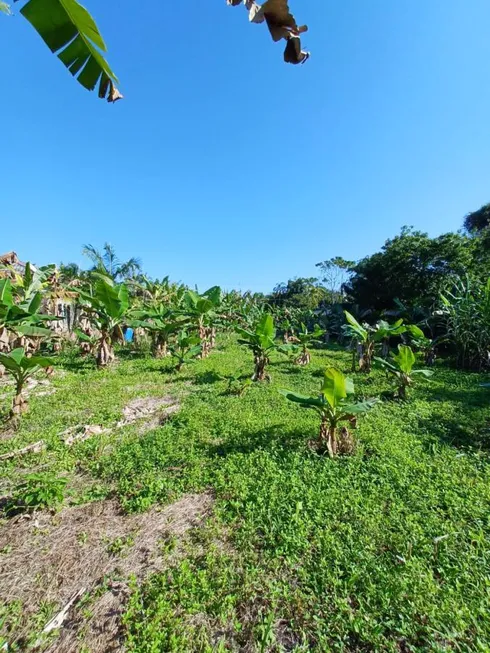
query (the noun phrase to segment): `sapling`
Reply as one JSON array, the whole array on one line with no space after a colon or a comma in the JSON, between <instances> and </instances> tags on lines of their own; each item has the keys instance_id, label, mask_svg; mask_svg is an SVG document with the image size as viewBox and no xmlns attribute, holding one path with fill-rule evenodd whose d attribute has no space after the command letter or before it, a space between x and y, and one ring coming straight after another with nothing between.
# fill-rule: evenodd
<instances>
[{"instance_id":1,"label":"sapling","mask_svg":"<svg viewBox=\"0 0 490 653\"><path fill-rule=\"evenodd\" d=\"M351 425L355 423L358 415L365 413L371 409L378 400L372 399L361 402L356 402L350 398L354 393L354 386L353 381L335 368L331 367L326 369L319 395L310 397L301 395L288 390L280 390L281 394L291 401L296 403L305 408L311 408L319 414L321 421L318 439L318 446L320 450L326 450L331 458L340 453L351 453L355 445L346 423Z\"/></svg>"},{"instance_id":2,"label":"sapling","mask_svg":"<svg viewBox=\"0 0 490 653\"><path fill-rule=\"evenodd\" d=\"M413 368L416 362L416 356L410 347L406 345L398 345L398 354L392 356L390 360L386 360L381 358L375 358L376 363L380 365L389 374L393 375L397 384L396 397L402 400L406 400L408 395L408 389L413 383L413 376L423 376L427 378L433 375L433 371L426 369L420 369L414 370Z\"/></svg>"}]
</instances>

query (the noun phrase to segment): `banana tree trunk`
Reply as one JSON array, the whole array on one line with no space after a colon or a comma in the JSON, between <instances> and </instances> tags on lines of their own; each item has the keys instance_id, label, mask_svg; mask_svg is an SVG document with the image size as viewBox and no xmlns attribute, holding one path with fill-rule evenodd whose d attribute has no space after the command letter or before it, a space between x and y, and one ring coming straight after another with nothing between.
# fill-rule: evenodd
<instances>
[{"instance_id":1,"label":"banana tree trunk","mask_svg":"<svg viewBox=\"0 0 490 653\"><path fill-rule=\"evenodd\" d=\"M112 346L111 338L107 332L103 332L100 339L98 344L97 359L97 367L105 367L109 365L114 361L115 357L114 350Z\"/></svg>"},{"instance_id":2,"label":"banana tree trunk","mask_svg":"<svg viewBox=\"0 0 490 653\"><path fill-rule=\"evenodd\" d=\"M400 381L400 384L397 391L398 398L403 401L407 400L408 396L408 389L411 384L410 378L405 378Z\"/></svg>"},{"instance_id":3,"label":"banana tree trunk","mask_svg":"<svg viewBox=\"0 0 490 653\"><path fill-rule=\"evenodd\" d=\"M166 357L168 354L168 345L166 340L162 340L162 337L156 336L153 343L153 353L156 358L160 359Z\"/></svg>"},{"instance_id":4,"label":"banana tree trunk","mask_svg":"<svg viewBox=\"0 0 490 653\"><path fill-rule=\"evenodd\" d=\"M28 404L27 399L24 398L22 394L23 388L23 383L18 382L16 386L16 392L15 396L13 400L12 407L10 413L10 418L15 418L20 416L24 413L28 411Z\"/></svg>"},{"instance_id":5,"label":"banana tree trunk","mask_svg":"<svg viewBox=\"0 0 490 653\"><path fill-rule=\"evenodd\" d=\"M311 361L311 356L307 349L304 349L301 354L296 360L296 364L303 366L304 366L308 365Z\"/></svg>"},{"instance_id":6,"label":"banana tree trunk","mask_svg":"<svg viewBox=\"0 0 490 653\"><path fill-rule=\"evenodd\" d=\"M200 322L198 326L198 334L201 341L201 352L198 357L200 359L204 359L208 357L210 348L209 345L209 336L208 329Z\"/></svg>"},{"instance_id":7,"label":"banana tree trunk","mask_svg":"<svg viewBox=\"0 0 490 653\"><path fill-rule=\"evenodd\" d=\"M6 328L2 327L1 329L0 327L0 352L4 353L8 353L10 350L10 339L9 334Z\"/></svg>"},{"instance_id":8,"label":"banana tree trunk","mask_svg":"<svg viewBox=\"0 0 490 653\"><path fill-rule=\"evenodd\" d=\"M268 357L263 355L259 355L255 357L255 369L254 374L252 377L252 381L258 381L256 382L264 381L267 377L266 371L266 367L269 362Z\"/></svg>"},{"instance_id":9,"label":"banana tree trunk","mask_svg":"<svg viewBox=\"0 0 490 653\"><path fill-rule=\"evenodd\" d=\"M368 342L360 345L360 352L361 354L359 362L359 367L362 372L367 373L371 373L372 364L372 360L374 352L374 343Z\"/></svg>"},{"instance_id":10,"label":"banana tree trunk","mask_svg":"<svg viewBox=\"0 0 490 653\"><path fill-rule=\"evenodd\" d=\"M337 455L337 446L336 427L330 425L326 417L323 417L321 423L319 437L319 444L321 449L327 449L328 455L332 458Z\"/></svg>"},{"instance_id":11,"label":"banana tree trunk","mask_svg":"<svg viewBox=\"0 0 490 653\"><path fill-rule=\"evenodd\" d=\"M387 359L390 351L389 342L388 338L382 341L382 357L383 359Z\"/></svg>"}]
</instances>

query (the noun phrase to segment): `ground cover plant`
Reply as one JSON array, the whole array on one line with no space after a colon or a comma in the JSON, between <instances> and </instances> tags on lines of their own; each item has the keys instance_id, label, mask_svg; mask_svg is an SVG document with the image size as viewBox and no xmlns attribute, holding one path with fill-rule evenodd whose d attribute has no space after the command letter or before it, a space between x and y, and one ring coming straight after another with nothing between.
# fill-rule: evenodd
<instances>
[{"instance_id":1,"label":"ground cover plant","mask_svg":"<svg viewBox=\"0 0 490 653\"><path fill-rule=\"evenodd\" d=\"M230 292L214 287L202 294L177 284L140 277L136 259L121 265L108 245L89 271L26 268L24 273L0 266L0 473L0 649L11 651L103 652L124 650L136 653L168 651L487 651L490 645L488 576L490 553L490 408L484 334L477 342L478 362L461 368L467 340L461 338L471 313L485 325L485 282L476 280L472 296L435 296L433 311L398 305L382 314L351 307L344 332L357 343L360 364L351 369L351 353L339 327L344 305L310 307L314 297L328 297L312 283L295 283L268 297ZM435 347L444 344L443 356L434 358ZM309 291L301 300L294 291L299 287ZM295 300L291 306L284 303L289 292ZM66 301L72 318L67 328Z\"/></svg>"},{"instance_id":2,"label":"ground cover plant","mask_svg":"<svg viewBox=\"0 0 490 653\"><path fill-rule=\"evenodd\" d=\"M42 528L22 526L39 565L58 528L72 520L59 535L71 543L71 556L84 556L99 543L106 571L58 591L48 584L48 570L39 566L28 583L13 583L16 574L26 576L26 561L13 534L25 518L5 516L0 529L1 634L14 650L82 650L83 637L97 651L124 644L128 651L213 651L218 650L307 651L486 650L490 642L488 581L490 480L488 456L490 408L484 375L458 372L438 363L430 383L414 386L409 403L381 402L360 419L356 430L357 449L351 456L332 459L311 450L307 442L318 434L318 417L286 401L277 390L286 386L300 394L311 394L330 366L348 374L351 356L340 348L313 349L311 365L297 368L278 353L270 353L271 384L253 384L243 397L228 393L227 377L250 367L249 353L231 335L219 337L216 353L175 373L173 360L148 358L120 349L118 366L98 371L94 361L70 355L57 361L64 373L51 379L55 394L31 398L31 409L18 428L0 441L0 456L44 438L45 450L2 461L2 495L18 497L36 481L36 493L48 502L53 482L43 489L43 478L66 478L64 506L41 518ZM173 417L141 435L137 422L117 428L124 407L138 396L178 396L182 408ZM150 543L145 519L155 523L154 506L170 507L190 496L205 496L206 514L189 527L160 526ZM390 388L383 371L374 369L370 376L356 375L356 395L361 401ZM133 567L143 533L156 561L134 579L106 569ZM68 425L99 424L103 431L68 448L60 435ZM42 634L47 622L61 610L76 589L86 590L61 629ZM119 614L106 629L112 643L92 636L118 596ZM14 390L4 383L0 409L7 413ZM91 519L71 519L87 506Z\"/></svg>"}]
</instances>

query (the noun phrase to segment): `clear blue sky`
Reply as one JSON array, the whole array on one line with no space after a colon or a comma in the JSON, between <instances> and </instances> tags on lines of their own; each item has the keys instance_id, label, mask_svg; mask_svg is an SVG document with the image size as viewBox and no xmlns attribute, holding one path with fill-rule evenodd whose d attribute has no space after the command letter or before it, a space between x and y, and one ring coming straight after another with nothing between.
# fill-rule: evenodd
<instances>
[{"instance_id":1,"label":"clear blue sky","mask_svg":"<svg viewBox=\"0 0 490 653\"><path fill-rule=\"evenodd\" d=\"M338 255L355 260L375 251L405 223L436 234L460 228L464 215L490 200L490 1L481 0L289 0L297 19L311 27L303 42L313 54L305 66L290 67L282 62L282 44L273 44L264 25L249 25L244 7L229 8L223 0L156 1L86 0L109 46L108 60L120 78L125 100L110 107L75 83L22 16L0 17L0 53L2 61L0 235L0 250L15 249L23 260L83 263L81 244L111 242L121 257L140 256L148 273L206 287L215 284L264 291L289 278L316 274L315 262Z\"/></svg>"}]
</instances>

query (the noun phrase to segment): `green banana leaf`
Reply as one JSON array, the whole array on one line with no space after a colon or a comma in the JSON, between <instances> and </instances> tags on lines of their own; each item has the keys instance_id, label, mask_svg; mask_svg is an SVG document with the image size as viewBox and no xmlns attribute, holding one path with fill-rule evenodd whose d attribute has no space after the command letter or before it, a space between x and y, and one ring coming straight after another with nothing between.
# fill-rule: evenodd
<instances>
[{"instance_id":1,"label":"green banana leaf","mask_svg":"<svg viewBox=\"0 0 490 653\"><path fill-rule=\"evenodd\" d=\"M348 393L347 391L348 387L346 383L346 378L343 373L332 367L326 369L321 391L323 395L331 407L335 408L346 398Z\"/></svg>"},{"instance_id":2,"label":"green banana leaf","mask_svg":"<svg viewBox=\"0 0 490 653\"><path fill-rule=\"evenodd\" d=\"M9 329L20 335L31 337L48 337L52 335L52 333L50 329L43 328L28 324L21 324L17 325L12 325Z\"/></svg>"},{"instance_id":3,"label":"green banana leaf","mask_svg":"<svg viewBox=\"0 0 490 653\"><path fill-rule=\"evenodd\" d=\"M424 369L417 369L419 370L414 370L412 371L412 375L420 375L425 377L428 378L432 376L433 376L434 372L432 370Z\"/></svg>"},{"instance_id":4,"label":"green banana leaf","mask_svg":"<svg viewBox=\"0 0 490 653\"><path fill-rule=\"evenodd\" d=\"M0 354L0 362L8 369L13 369L8 365L20 366L22 360L25 355L25 350L21 347L13 350L7 354Z\"/></svg>"},{"instance_id":5,"label":"green banana leaf","mask_svg":"<svg viewBox=\"0 0 490 653\"><path fill-rule=\"evenodd\" d=\"M345 310L344 313L348 323L351 331L357 335L362 341L366 340L368 333L366 329L359 324L352 314Z\"/></svg>"},{"instance_id":6,"label":"green banana leaf","mask_svg":"<svg viewBox=\"0 0 490 653\"><path fill-rule=\"evenodd\" d=\"M410 346L404 345L399 345L398 350L398 354L393 357L393 359L398 366L401 371L406 374L410 374L416 361L416 357Z\"/></svg>"},{"instance_id":7,"label":"green banana leaf","mask_svg":"<svg viewBox=\"0 0 490 653\"><path fill-rule=\"evenodd\" d=\"M21 13L32 25L53 53L58 53L58 57L78 82L88 90L93 90L98 84L98 93L100 98L106 98L110 102L114 102L122 97L115 87L119 81L102 54L107 51L106 45L94 20L88 11L75 0L30 0L21 8Z\"/></svg>"},{"instance_id":8,"label":"green banana leaf","mask_svg":"<svg viewBox=\"0 0 490 653\"><path fill-rule=\"evenodd\" d=\"M298 403L304 407L321 408L325 407L325 401L323 396L317 397L310 397L298 394L286 389L279 389L278 392L294 403Z\"/></svg>"},{"instance_id":9,"label":"green banana leaf","mask_svg":"<svg viewBox=\"0 0 490 653\"><path fill-rule=\"evenodd\" d=\"M342 411L344 411L346 416L350 416L355 415L362 414L369 411L373 406L380 402L375 398L371 399L360 402L353 404L341 404Z\"/></svg>"},{"instance_id":10,"label":"green banana leaf","mask_svg":"<svg viewBox=\"0 0 490 653\"><path fill-rule=\"evenodd\" d=\"M0 303L5 306L10 307L13 305L13 298L11 281L8 279L2 279L0 282Z\"/></svg>"}]
</instances>

